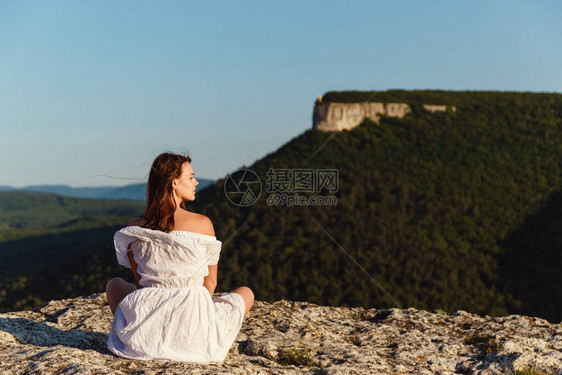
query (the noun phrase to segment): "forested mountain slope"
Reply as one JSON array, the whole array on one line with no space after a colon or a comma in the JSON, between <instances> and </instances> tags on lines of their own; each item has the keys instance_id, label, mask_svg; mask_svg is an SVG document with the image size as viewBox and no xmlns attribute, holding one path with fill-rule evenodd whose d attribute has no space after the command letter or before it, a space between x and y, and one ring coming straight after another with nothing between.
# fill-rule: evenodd
<instances>
[{"instance_id":1,"label":"forested mountain slope","mask_svg":"<svg viewBox=\"0 0 562 375\"><path fill-rule=\"evenodd\" d=\"M194 208L213 219L219 238L225 242L220 268L219 285L225 290L242 283L254 287L258 299L293 299L325 304L379 307L397 305L451 311L461 309L494 315L519 312L558 321L562 320L561 240L562 209L560 196L562 184L562 94L475 92L423 92L390 91L374 95L372 101L408 102L413 111L402 119L382 118L379 124L366 121L355 129L338 133L306 132L248 168L259 175L265 189L268 168L331 168L339 170L337 205L284 207L267 204L268 193L264 191L256 203L244 208L233 205L225 197L223 179L199 196ZM456 112L430 113L422 110L421 103L456 105ZM345 101L346 95L365 100L371 93L328 93L323 100ZM373 279L366 275L346 253L358 262ZM386 289L394 301L377 287L377 282Z\"/></svg>"}]
</instances>

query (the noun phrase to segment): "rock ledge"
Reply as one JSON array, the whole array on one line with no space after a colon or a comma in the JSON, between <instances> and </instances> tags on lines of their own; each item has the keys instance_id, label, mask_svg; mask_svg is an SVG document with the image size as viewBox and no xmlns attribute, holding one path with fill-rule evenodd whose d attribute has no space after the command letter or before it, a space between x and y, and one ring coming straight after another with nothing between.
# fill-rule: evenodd
<instances>
[{"instance_id":1,"label":"rock ledge","mask_svg":"<svg viewBox=\"0 0 562 375\"><path fill-rule=\"evenodd\" d=\"M0 374L53 374L57 373L80 374L269 374L348 374L405 373L426 374L485 374L512 373L516 370L534 369L536 374L562 374L562 324L552 324L543 319L516 315L501 317L482 317L462 311L449 315L435 313L414 309L370 309L320 306L304 302L279 301L274 303L256 301L225 361L217 365L204 365L166 361L135 361L116 357L107 350L105 343L113 320L104 293L52 302L36 310L0 314Z\"/></svg>"}]
</instances>

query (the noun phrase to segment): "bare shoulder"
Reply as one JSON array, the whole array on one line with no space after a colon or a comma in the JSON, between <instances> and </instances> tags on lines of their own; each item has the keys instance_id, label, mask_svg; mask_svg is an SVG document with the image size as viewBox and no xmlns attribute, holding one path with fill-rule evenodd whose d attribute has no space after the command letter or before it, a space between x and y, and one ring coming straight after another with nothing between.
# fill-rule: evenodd
<instances>
[{"instance_id":1,"label":"bare shoulder","mask_svg":"<svg viewBox=\"0 0 562 375\"><path fill-rule=\"evenodd\" d=\"M181 216L175 218L176 221L174 229L178 230L182 230L194 232L212 236L215 236L215 233L213 225L211 221L207 216L200 214L192 212L185 211Z\"/></svg>"},{"instance_id":2,"label":"bare shoulder","mask_svg":"<svg viewBox=\"0 0 562 375\"><path fill-rule=\"evenodd\" d=\"M137 217L128 222L127 226L141 226L145 224L146 221L147 220L142 217Z\"/></svg>"},{"instance_id":3,"label":"bare shoulder","mask_svg":"<svg viewBox=\"0 0 562 375\"><path fill-rule=\"evenodd\" d=\"M201 229L197 232L204 234L212 236L215 236L215 233L213 224L211 220L206 216L201 214L197 214L198 216L199 228Z\"/></svg>"}]
</instances>

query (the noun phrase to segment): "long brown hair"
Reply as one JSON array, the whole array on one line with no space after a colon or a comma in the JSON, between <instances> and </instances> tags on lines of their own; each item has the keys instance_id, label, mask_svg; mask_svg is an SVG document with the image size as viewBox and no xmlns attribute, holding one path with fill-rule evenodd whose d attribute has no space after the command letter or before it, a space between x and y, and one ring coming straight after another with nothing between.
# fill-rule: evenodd
<instances>
[{"instance_id":1,"label":"long brown hair","mask_svg":"<svg viewBox=\"0 0 562 375\"><path fill-rule=\"evenodd\" d=\"M160 230L169 233L174 228L174 213L177 207L173 195L173 180L180 177L184 163L187 162L191 163L191 159L187 154L181 155L167 152L161 154L156 157L152 165L149 175L146 194L147 198L147 207L145 212L142 216L146 221L143 227L156 230Z\"/></svg>"}]
</instances>

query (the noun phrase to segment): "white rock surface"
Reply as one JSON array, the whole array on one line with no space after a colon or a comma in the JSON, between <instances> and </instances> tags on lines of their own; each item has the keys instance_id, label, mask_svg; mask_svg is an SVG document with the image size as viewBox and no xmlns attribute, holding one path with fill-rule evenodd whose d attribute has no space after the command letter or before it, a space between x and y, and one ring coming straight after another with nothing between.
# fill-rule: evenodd
<instances>
[{"instance_id":1,"label":"white rock surface","mask_svg":"<svg viewBox=\"0 0 562 375\"><path fill-rule=\"evenodd\" d=\"M313 129L324 131L340 131L346 129L351 129L361 124L366 117L378 123L381 114L382 115L401 118L411 111L409 106L405 103L382 103L376 102L354 103L335 103L337 102L322 103L316 102L313 114Z\"/></svg>"},{"instance_id":2,"label":"white rock surface","mask_svg":"<svg viewBox=\"0 0 562 375\"><path fill-rule=\"evenodd\" d=\"M159 360L155 361L128 360L115 356L106 349L106 342L112 318L104 293L90 296L51 302L35 311L25 311L0 314L0 374L274 374L473 374L511 374L530 365L549 374L562 374L562 328L560 324L552 324L542 319L515 315L503 317L482 317L461 311L448 316L415 309L371 309L317 306L312 303L280 301L274 303L256 302L226 360L221 365L203 365ZM486 343L498 343L489 354L485 354ZM479 334L483 343L469 343L466 338L477 339Z\"/></svg>"},{"instance_id":3,"label":"white rock surface","mask_svg":"<svg viewBox=\"0 0 562 375\"><path fill-rule=\"evenodd\" d=\"M361 124L366 117L378 124L381 114L390 117L402 118L412 111L410 107L407 103L388 103L376 102L346 103L330 102L324 103L320 100L316 102L313 113L313 129L329 132L340 131L345 129L349 130L354 128ZM428 111L433 113L437 112L456 111L456 107L454 106L427 104L423 104L423 108Z\"/></svg>"}]
</instances>

